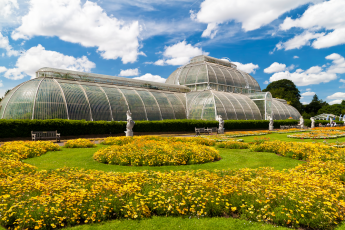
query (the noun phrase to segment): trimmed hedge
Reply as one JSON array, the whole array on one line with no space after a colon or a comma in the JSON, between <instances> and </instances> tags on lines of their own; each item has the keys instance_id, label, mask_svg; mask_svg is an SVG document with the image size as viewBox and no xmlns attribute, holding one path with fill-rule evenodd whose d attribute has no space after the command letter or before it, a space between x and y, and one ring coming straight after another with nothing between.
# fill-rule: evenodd
<instances>
[{"instance_id":1,"label":"trimmed hedge","mask_svg":"<svg viewBox=\"0 0 345 230\"><path fill-rule=\"evenodd\" d=\"M56 130L63 136L93 135L98 134L110 134L123 133L126 129L126 122L122 121L118 122L119 121L96 121L74 120L55 119L47 120L14 120L0 119L0 138L21 137L30 137L32 131L54 131ZM195 127L218 127L218 121L196 120L192 120L184 119L182 120L143 121L135 121L134 132L181 132L185 131L194 132ZM242 129L268 129L269 121L265 120L225 120L225 130ZM278 128L282 125L295 125L299 122L296 120L276 120L273 127Z\"/></svg>"},{"instance_id":2,"label":"trimmed hedge","mask_svg":"<svg viewBox=\"0 0 345 230\"><path fill-rule=\"evenodd\" d=\"M329 120L316 120L315 122L315 126L318 126L319 122L320 123L323 125L327 124L328 122L329 124ZM310 119L306 119L304 120L305 126L311 127L311 121ZM338 124L344 124L344 122L342 121L334 121Z\"/></svg>"}]
</instances>

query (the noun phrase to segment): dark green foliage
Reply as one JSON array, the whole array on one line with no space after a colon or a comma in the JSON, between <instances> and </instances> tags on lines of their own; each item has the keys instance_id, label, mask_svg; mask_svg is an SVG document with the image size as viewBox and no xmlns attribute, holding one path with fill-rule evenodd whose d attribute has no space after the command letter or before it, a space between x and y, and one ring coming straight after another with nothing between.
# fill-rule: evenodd
<instances>
[{"instance_id":1,"label":"dark green foliage","mask_svg":"<svg viewBox=\"0 0 345 230\"><path fill-rule=\"evenodd\" d=\"M309 119L311 116L315 116L321 108L328 105L328 103L323 101L324 100L320 100L316 94L313 97L312 101L308 104L304 106L304 111L310 115Z\"/></svg>"},{"instance_id":2,"label":"dark green foliage","mask_svg":"<svg viewBox=\"0 0 345 230\"><path fill-rule=\"evenodd\" d=\"M300 92L296 86L291 80L283 79L281 80L275 81L267 85L266 89L262 90L264 92L268 92L268 91L272 94L273 98L278 98L286 100L288 104L289 104L294 107L300 112L301 112L303 107L300 101L301 96Z\"/></svg>"},{"instance_id":3,"label":"dark green foliage","mask_svg":"<svg viewBox=\"0 0 345 230\"><path fill-rule=\"evenodd\" d=\"M342 112L344 112L345 106L340 104L337 104L329 105L328 104L322 107L322 108L318 110L318 114L322 114L322 113L338 115L343 114Z\"/></svg>"},{"instance_id":4,"label":"dark green foliage","mask_svg":"<svg viewBox=\"0 0 345 230\"><path fill-rule=\"evenodd\" d=\"M0 119L0 138L23 137L30 137L32 131L53 131L57 130L62 136L87 135L124 133L126 129L126 122L111 121L113 122L104 121L67 120L63 119L39 120L14 120ZM135 132L194 132L196 127L218 127L218 121L196 120L191 120L185 119L183 120L144 121L135 121L136 123L133 130ZM263 120L225 120L225 130L257 129L268 129L269 121ZM299 122L295 120L278 120L274 122L274 127L278 128L282 125L295 125Z\"/></svg>"}]
</instances>

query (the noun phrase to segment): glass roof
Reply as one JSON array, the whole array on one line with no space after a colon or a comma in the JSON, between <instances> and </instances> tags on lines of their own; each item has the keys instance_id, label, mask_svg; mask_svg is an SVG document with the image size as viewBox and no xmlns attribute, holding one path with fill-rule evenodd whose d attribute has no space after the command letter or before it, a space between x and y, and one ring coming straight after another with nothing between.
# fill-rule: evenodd
<instances>
[{"instance_id":1,"label":"glass roof","mask_svg":"<svg viewBox=\"0 0 345 230\"><path fill-rule=\"evenodd\" d=\"M170 75L166 81L167 84L185 85L189 87L192 91L198 91L207 89L211 89L219 91L239 93L245 94L250 93L261 91L261 89L257 81L253 77L246 73L242 71L236 69L236 66L229 62L218 59L213 58L206 56L198 56L193 58L190 63L177 69Z\"/></svg>"},{"instance_id":2,"label":"glass roof","mask_svg":"<svg viewBox=\"0 0 345 230\"><path fill-rule=\"evenodd\" d=\"M67 70L52 68L45 67L40 69L36 73L37 78L42 77L58 78L68 80L84 81L89 82L94 82L104 84L111 84L127 86L131 87L135 87L153 89L163 90L177 92L190 92L189 87L170 84L162 83L132 79L99 74L81 72L77 71Z\"/></svg>"}]
</instances>

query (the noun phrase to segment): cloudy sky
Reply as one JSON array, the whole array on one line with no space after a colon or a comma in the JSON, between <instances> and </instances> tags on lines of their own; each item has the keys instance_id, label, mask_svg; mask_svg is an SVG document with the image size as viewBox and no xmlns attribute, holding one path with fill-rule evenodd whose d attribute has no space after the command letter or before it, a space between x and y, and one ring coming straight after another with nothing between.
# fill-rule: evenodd
<instances>
[{"instance_id":1,"label":"cloudy sky","mask_svg":"<svg viewBox=\"0 0 345 230\"><path fill-rule=\"evenodd\" d=\"M259 83L263 90L269 82L281 79L291 79L301 91L303 103L309 103L315 93L322 99L332 104L345 99L345 0L177 0L101 0L97 1L73 0L0 0L0 98L9 89L35 76L35 71L42 67L51 67L163 82L178 67L187 63L194 56L205 54L218 58L228 58L241 69L251 74Z\"/></svg>"}]
</instances>

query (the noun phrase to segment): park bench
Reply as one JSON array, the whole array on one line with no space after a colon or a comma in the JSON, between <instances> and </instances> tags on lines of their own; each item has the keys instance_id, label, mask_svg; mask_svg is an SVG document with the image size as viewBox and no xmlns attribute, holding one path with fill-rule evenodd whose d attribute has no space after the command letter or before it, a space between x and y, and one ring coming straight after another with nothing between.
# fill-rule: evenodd
<instances>
[{"instance_id":1,"label":"park bench","mask_svg":"<svg viewBox=\"0 0 345 230\"><path fill-rule=\"evenodd\" d=\"M45 139L56 139L57 142L60 142L60 133L57 133L57 129L56 131L31 131L32 142L33 141Z\"/></svg>"},{"instance_id":2,"label":"park bench","mask_svg":"<svg viewBox=\"0 0 345 230\"><path fill-rule=\"evenodd\" d=\"M212 129L206 128L208 129L202 128L195 128L195 131L196 135L194 136L198 136L202 133L208 133L208 134L212 133Z\"/></svg>"}]
</instances>

